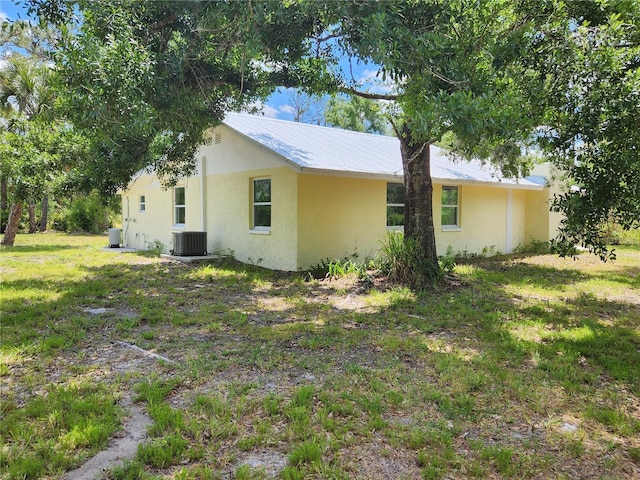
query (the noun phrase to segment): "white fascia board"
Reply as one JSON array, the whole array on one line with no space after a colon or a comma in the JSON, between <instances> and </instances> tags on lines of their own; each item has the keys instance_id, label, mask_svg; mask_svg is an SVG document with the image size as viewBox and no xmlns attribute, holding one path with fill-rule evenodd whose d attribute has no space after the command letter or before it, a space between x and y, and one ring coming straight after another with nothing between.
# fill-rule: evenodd
<instances>
[{"instance_id":1,"label":"white fascia board","mask_svg":"<svg viewBox=\"0 0 640 480\"><path fill-rule=\"evenodd\" d=\"M434 183L446 185L460 185L479 186L510 189L523 190L529 190L542 191L545 187L541 185L534 184L530 182L526 184L520 183L502 182L498 181L492 182L488 181L468 180L432 177Z\"/></svg>"},{"instance_id":2,"label":"white fascia board","mask_svg":"<svg viewBox=\"0 0 640 480\"><path fill-rule=\"evenodd\" d=\"M305 174L312 175L351 178L379 180L384 180L396 183L403 183L403 176L401 173L396 175L383 172L358 172L339 170L321 169L309 167L299 167L299 172Z\"/></svg>"},{"instance_id":3,"label":"white fascia board","mask_svg":"<svg viewBox=\"0 0 640 480\"><path fill-rule=\"evenodd\" d=\"M314 175L342 177L377 180L383 180L396 183L403 183L404 174L400 173L395 175L387 173L381 172L376 173L372 172L356 172L309 168L310 167L299 167L298 171L305 174ZM526 190L536 190L540 191L544 189L544 186L528 183L529 184L515 183L476 181L464 180L445 178L432 178L433 183L448 185L462 185L479 186L500 188Z\"/></svg>"}]
</instances>

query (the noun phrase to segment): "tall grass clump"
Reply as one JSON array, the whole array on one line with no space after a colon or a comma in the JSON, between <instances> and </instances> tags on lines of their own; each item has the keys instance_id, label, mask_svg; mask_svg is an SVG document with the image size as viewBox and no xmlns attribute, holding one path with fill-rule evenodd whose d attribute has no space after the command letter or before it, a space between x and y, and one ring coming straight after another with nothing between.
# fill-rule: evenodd
<instances>
[{"instance_id":1,"label":"tall grass clump","mask_svg":"<svg viewBox=\"0 0 640 480\"><path fill-rule=\"evenodd\" d=\"M442 267L438 264L436 272L424 254L418 242L410 238L405 238L403 234L399 232L389 232L381 242L381 254L378 267L382 273L388 275L390 280L415 288L424 288L429 282L438 281L443 277L444 271Z\"/></svg>"},{"instance_id":2,"label":"tall grass clump","mask_svg":"<svg viewBox=\"0 0 640 480\"><path fill-rule=\"evenodd\" d=\"M354 274L361 279L366 277L367 263L359 263L353 260L346 258L343 260L332 260L328 259L322 259L319 263L312 266L305 272L305 277L309 279L329 279L338 278Z\"/></svg>"}]
</instances>

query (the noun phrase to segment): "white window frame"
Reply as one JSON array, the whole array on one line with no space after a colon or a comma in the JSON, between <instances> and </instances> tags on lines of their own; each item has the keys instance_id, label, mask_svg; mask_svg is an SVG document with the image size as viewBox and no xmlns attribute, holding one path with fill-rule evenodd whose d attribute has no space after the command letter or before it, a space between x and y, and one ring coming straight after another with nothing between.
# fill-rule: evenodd
<instances>
[{"instance_id":1,"label":"white window frame","mask_svg":"<svg viewBox=\"0 0 640 480\"><path fill-rule=\"evenodd\" d=\"M257 177L252 179L251 188L251 201L252 205L251 218L251 231L258 233L267 233L271 231L272 225L272 181L271 177ZM255 202L255 184L260 181L269 181L269 195L270 201L266 202ZM256 206L267 206L271 207L270 213L269 224L268 226L262 225L263 226L256 225Z\"/></svg>"},{"instance_id":2,"label":"white window frame","mask_svg":"<svg viewBox=\"0 0 640 480\"><path fill-rule=\"evenodd\" d=\"M138 196L139 204L139 213L145 213L146 211L146 195L140 195Z\"/></svg>"},{"instance_id":3,"label":"white window frame","mask_svg":"<svg viewBox=\"0 0 640 480\"><path fill-rule=\"evenodd\" d=\"M460 196L461 194L459 186L442 185L441 204L441 215L440 213L441 228L444 230L458 230L461 228L460 215ZM443 224L443 219L442 210L446 208L454 208L456 213L455 218L455 224ZM452 190L455 189L457 193L457 204L444 204L444 194L445 190Z\"/></svg>"},{"instance_id":4,"label":"white window frame","mask_svg":"<svg viewBox=\"0 0 640 480\"><path fill-rule=\"evenodd\" d=\"M400 183L394 182L387 182L387 199L386 208L387 206L386 215L386 224L388 230L399 231L404 231L404 217L402 225L388 225L388 207L402 207L404 212L405 203L388 203L388 190L390 185L395 185L402 186L403 189L405 185Z\"/></svg>"},{"instance_id":5,"label":"white window frame","mask_svg":"<svg viewBox=\"0 0 640 480\"><path fill-rule=\"evenodd\" d=\"M178 186L173 188L173 208L174 222L174 226L180 227L184 227L186 220L186 190L184 186ZM176 203L177 190L183 189L184 204L180 204ZM180 217L179 210L183 210L184 222L179 222L178 220Z\"/></svg>"}]
</instances>

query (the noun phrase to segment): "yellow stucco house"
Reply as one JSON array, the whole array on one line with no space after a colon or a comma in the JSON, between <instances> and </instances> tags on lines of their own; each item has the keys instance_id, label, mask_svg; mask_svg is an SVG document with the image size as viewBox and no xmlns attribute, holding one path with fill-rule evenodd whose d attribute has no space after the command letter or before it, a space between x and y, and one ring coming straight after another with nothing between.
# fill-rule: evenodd
<instances>
[{"instance_id":1,"label":"yellow stucco house","mask_svg":"<svg viewBox=\"0 0 640 480\"><path fill-rule=\"evenodd\" d=\"M232 251L237 259L275 269L293 271L307 268L325 258L345 258L357 253L360 259L374 256L388 230L401 229L403 204L402 165L398 139L242 114L230 114L222 124L211 132L211 141L199 150L197 172L179 182L175 188L164 189L153 173L139 173L123 193L123 243L125 247L142 249L161 245L164 252L185 255ZM434 216L439 254L444 254L450 246L454 252L480 253L484 248L506 253L533 240L546 242L555 235L559 218L550 212L548 203L552 193L543 175L518 180L499 178L492 169L477 162L454 162L439 147L431 146L432 174L434 185Z\"/></svg>"}]
</instances>

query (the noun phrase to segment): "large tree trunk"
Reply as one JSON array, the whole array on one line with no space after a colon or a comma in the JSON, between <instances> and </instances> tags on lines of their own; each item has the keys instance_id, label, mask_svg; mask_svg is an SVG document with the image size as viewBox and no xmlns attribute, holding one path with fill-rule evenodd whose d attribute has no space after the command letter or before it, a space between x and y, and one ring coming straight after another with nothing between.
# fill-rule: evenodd
<instances>
[{"instance_id":1,"label":"large tree trunk","mask_svg":"<svg viewBox=\"0 0 640 480\"><path fill-rule=\"evenodd\" d=\"M415 242L418 249L415 268L417 274L431 278L438 278L440 271L437 255L433 214L433 186L430 171L430 145L426 143L414 142L408 129L404 127L402 135L398 135L400 140L403 164L405 191L404 229L405 241Z\"/></svg>"},{"instance_id":2,"label":"large tree trunk","mask_svg":"<svg viewBox=\"0 0 640 480\"><path fill-rule=\"evenodd\" d=\"M31 234L36 233L37 229L36 219L35 212L35 203L32 199L28 202L29 224L29 233Z\"/></svg>"},{"instance_id":3,"label":"large tree trunk","mask_svg":"<svg viewBox=\"0 0 640 480\"><path fill-rule=\"evenodd\" d=\"M45 196L42 201L42 214L41 216L39 229L41 233L42 232L46 231L48 222L48 213L49 201L48 196Z\"/></svg>"},{"instance_id":4,"label":"large tree trunk","mask_svg":"<svg viewBox=\"0 0 640 480\"><path fill-rule=\"evenodd\" d=\"M6 218L4 217L4 213L7 209L7 197L8 199L7 190L7 177L3 175L0 178L0 233L4 233L6 226Z\"/></svg>"},{"instance_id":5,"label":"large tree trunk","mask_svg":"<svg viewBox=\"0 0 640 480\"><path fill-rule=\"evenodd\" d=\"M6 246L13 246L18 229L19 225L19 221L22 213L23 207L23 202L18 202L11 205L11 207L4 236L0 244Z\"/></svg>"}]
</instances>

